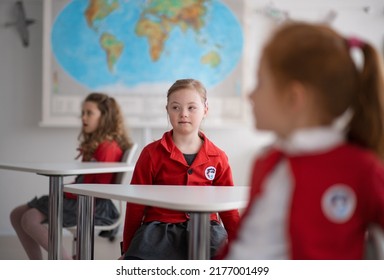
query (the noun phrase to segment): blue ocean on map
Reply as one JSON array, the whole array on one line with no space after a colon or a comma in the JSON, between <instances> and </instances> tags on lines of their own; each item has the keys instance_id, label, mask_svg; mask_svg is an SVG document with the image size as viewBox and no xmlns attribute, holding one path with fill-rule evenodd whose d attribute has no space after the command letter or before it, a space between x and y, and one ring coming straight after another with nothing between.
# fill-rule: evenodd
<instances>
[{"instance_id":1,"label":"blue ocean on map","mask_svg":"<svg viewBox=\"0 0 384 280\"><path fill-rule=\"evenodd\" d=\"M157 59L151 56L151 43L148 36L138 36L136 28L144 13L149 1L118 1L119 7L102 19L94 21L92 27L84 14L91 2L76 0L68 3L55 18L51 33L51 44L54 58L63 70L76 81L86 87L93 90L103 88L112 87L117 85L128 89L146 84L170 83L181 78L194 78L203 82L208 88L217 85L228 77L240 62L243 49L243 31L238 19L230 9L221 1L213 0L208 0L204 2L205 12L203 18L203 26L197 30L190 26L183 30L179 25L172 26L167 30L162 49ZM101 36L106 33L112 35L121 45L121 53L108 63L108 53L101 45ZM160 20L164 15L152 14L148 19L162 28Z\"/></svg>"}]
</instances>

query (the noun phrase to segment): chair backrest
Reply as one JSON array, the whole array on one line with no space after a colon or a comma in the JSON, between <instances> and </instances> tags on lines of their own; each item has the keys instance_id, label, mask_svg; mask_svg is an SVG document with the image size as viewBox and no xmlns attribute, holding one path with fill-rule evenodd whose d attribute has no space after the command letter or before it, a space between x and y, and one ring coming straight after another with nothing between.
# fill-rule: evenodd
<instances>
[{"instance_id":1,"label":"chair backrest","mask_svg":"<svg viewBox=\"0 0 384 280\"><path fill-rule=\"evenodd\" d=\"M130 164L133 162L133 159L138 147L138 144L134 142L130 149L125 150L121 160L121 162L124 162ZM115 184L120 184L124 181L125 175L126 177L127 172L120 172L122 173L117 173L115 177Z\"/></svg>"}]
</instances>

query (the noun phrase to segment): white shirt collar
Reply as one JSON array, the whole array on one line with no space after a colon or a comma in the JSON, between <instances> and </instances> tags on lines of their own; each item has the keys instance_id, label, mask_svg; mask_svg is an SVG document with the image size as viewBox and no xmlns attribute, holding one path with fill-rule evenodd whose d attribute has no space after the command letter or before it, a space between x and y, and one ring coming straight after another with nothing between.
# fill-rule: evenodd
<instances>
[{"instance_id":1,"label":"white shirt collar","mask_svg":"<svg viewBox=\"0 0 384 280\"><path fill-rule=\"evenodd\" d=\"M286 139L278 139L276 143L277 148L290 155L297 155L310 153L312 154L326 152L340 145L346 141L346 133L348 125L353 115L352 109L348 109L338 117L328 126L310 127L312 128L299 129L295 131Z\"/></svg>"},{"instance_id":2,"label":"white shirt collar","mask_svg":"<svg viewBox=\"0 0 384 280\"><path fill-rule=\"evenodd\" d=\"M345 135L341 130L335 129L331 126L327 127L319 127L303 129L298 130L293 133L286 139L278 139L276 143L277 148L290 155L294 155L319 153L328 151L345 142Z\"/></svg>"}]
</instances>

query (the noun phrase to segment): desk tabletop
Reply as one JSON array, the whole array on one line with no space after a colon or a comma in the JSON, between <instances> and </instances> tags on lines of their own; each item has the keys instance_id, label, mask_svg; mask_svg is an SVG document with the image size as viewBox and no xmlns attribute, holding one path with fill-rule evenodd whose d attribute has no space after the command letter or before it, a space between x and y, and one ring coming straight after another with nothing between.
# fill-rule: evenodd
<instances>
[{"instance_id":1,"label":"desk tabletop","mask_svg":"<svg viewBox=\"0 0 384 280\"><path fill-rule=\"evenodd\" d=\"M133 171L135 165L130 165L126 163L116 162L71 162L53 163L31 162L20 162L8 163L0 162L0 169L4 169L18 171L26 172L35 173L42 175L53 176L66 176L86 174L110 173L123 172Z\"/></svg>"},{"instance_id":2,"label":"desk tabletop","mask_svg":"<svg viewBox=\"0 0 384 280\"><path fill-rule=\"evenodd\" d=\"M243 186L226 187L208 186L191 186L137 185L103 184L69 184L64 186L64 191L82 195L120 200L139 204L159 207L181 211L200 212L213 212L231 210L245 207L247 203L249 195L249 187Z\"/></svg>"}]
</instances>

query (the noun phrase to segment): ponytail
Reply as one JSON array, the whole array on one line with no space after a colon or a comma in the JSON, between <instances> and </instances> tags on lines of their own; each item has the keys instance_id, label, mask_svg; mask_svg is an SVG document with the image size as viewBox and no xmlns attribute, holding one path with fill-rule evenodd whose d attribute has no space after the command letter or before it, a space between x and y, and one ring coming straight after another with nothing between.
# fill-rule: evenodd
<instances>
[{"instance_id":1,"label":"ponytail","mask_svg":"<svg viewBox=\"0 0 384 280\"><path fill-rule=\"evenodd\" d=\"M381 57L377 51L370 44L356 38L346 38L328 26L323 24L317 25L301 22L290 22L281 26L270 39L263 50L263 57L267 62L278 85L284 86L291 81L298 81L313 88L319 110L323 111L323 125L329 125L332 121L341 116L349 109L354 112L346 132L348 141L371 150L384 160L384 81ZM354 49L361 51L364 60L363 67L357 67L350 51Z\"/></svg>"},{"instance_id":2,"label":"ponytail","mask_svg":"<svg viewBox=\"0 0 384 280\"><path fill-rule=\"evenodd\" d=\"M359 87L357 92L357 96L353 105L354 115L350 123L350 128L348 134L348 139L352 142L367 148L373 151L384 160L384 138L383 103L384 87L381 57L371 45L367 43L363 43L359 46L364 56L364 66L359 72Z\"/></svg>"}]
</instances>

